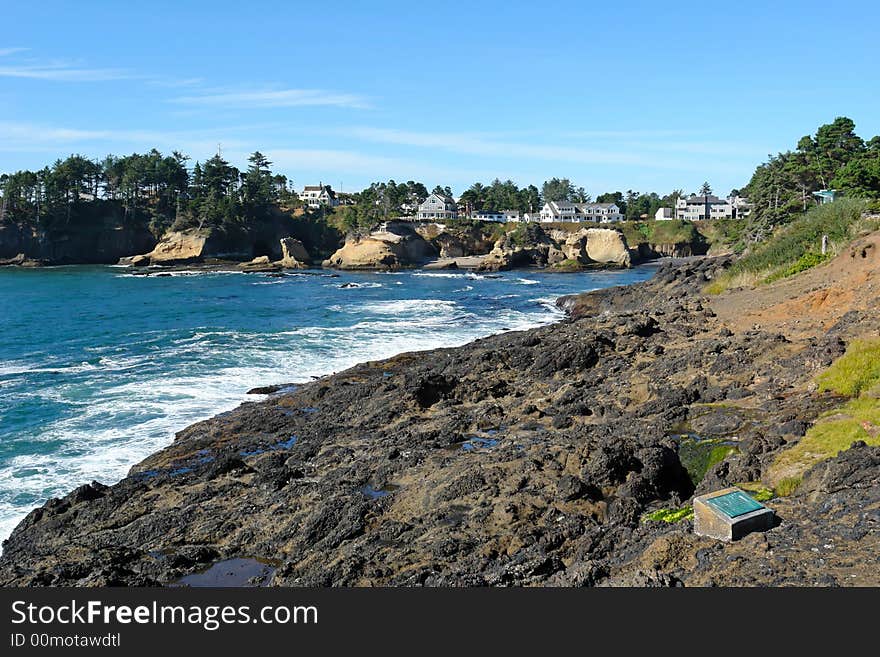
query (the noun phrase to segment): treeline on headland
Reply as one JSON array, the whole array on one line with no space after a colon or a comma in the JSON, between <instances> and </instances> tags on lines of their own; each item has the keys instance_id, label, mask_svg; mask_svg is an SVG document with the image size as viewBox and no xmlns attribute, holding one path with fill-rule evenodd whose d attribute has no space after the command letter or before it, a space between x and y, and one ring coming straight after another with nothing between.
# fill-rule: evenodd
<instances>
[{"instance_id":1,"label":"treeline on headland","mask_svg":"<svg viewBox=\"0 0 880 657\"><path fill-rule=\"evenodd\" d=\"M772 226L788 222L792 216L808 210L815 202L813 192L824 189L835 189L841 195L857 198L874 199L880 198L880 135L866 141L856 134L854 121L845 117L838 117L831 123L820 126L815 134L802 137L793 151L788 151L772 156L757 168L743 192L754 206L754 219L760 226Z\"/></svg>"},{"instance_id":2,"label":"treeline on headland","mask_svg":"<svg viewBox=\"0 0 880 657\"><path fill-rule=\"evenodd\" d=\"M412 214L429 193L423 182L377 182L358 193L340 195L343 201L338 207L310 208L300 200L289 179L271 169L272 163L261 152L252 153L243 172L218 155L190 167L188 157L176 151L167 156L154 149L145 155L109 156L98 162L76 154L36 171L25 170L0 175L0 232L6 225L29 230L45 243L73 233L121 228L158 239L169 231L198 230L224 234L228 242L283 221L285 231L319 252L333 251L347 231L364 230L385 219ZM767 236L777 227L815 205L814 191L831 188L846 196L874 199L880 197L880 136L866 141L855 133L855 122L842 116L800 140L795 150L777 154L758 166L747 185L730 193L748 197L753 210L747 218L723 222L710 230L710 239L731 244L738 250ZM593 196L567 178L551 178L539 188L532 184L520 188L514 181L497 179L488 184L477 182L460 194L459 204L473 212L511 210L536 212L547 201L591 202ZM679 188L667 194L611 191L596 195L595 202L615 202L628 221L651 220L658 208L671 206L686 193ZM437 185L432 191L451 196L452 189ZM711 192L707 182L699 192Z\"/></svg>"}]
</instances>

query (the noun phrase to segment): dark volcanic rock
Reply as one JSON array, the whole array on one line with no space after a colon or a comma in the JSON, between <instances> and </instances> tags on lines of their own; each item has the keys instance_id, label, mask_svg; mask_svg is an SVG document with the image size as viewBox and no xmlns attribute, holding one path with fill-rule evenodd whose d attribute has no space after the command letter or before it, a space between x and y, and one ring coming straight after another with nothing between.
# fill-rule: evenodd
<instances>
[{"instance_id":1,"label":"dark volcanic rock","mask_svg":"<svg viewBox=\"0 0 880 657\"><path fill-rule=\"evenodd\" d=\"M575 319L529 331L498 334L458 348L406 354L370 363L293 388L258 390L275 394L182 430L171 445L134 467L127 478L110 487L93 483L31 512L6 540L0 563L0 583L8 585L165 585L226 559L262 559L274 564L268 584L299 586L358 585L664 585L723 583L797 583L798 572L782 563L779 555L813 559L816 553L797 545L806 536L816 545L877 546L878 448L857 447L809 472L798 494L778 504L780 527L726 548L692 535L688 521L674 525L641 521L646 510L685 504L699 482L692 481L680 462L674 437L699 430L708 436L726 437L735 432L737 451L709 471L706 485L757 479L788 440L796 440L833 401L805 389L813 370L803 364L837 354L836 337L804 345L758 330L737 334L720 325L699 291L730 261L722 257L667 265L648 283L561 299ZM842 565L822 576L846 578Z\"/></svg>"}]
</instances>

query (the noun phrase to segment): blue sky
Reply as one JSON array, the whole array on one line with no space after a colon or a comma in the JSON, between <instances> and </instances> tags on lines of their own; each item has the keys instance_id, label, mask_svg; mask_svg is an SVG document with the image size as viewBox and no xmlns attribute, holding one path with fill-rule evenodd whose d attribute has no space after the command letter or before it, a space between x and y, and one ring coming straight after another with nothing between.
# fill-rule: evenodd
<instances>
[{"instance_id":1,"label":"blue sky","mask_svg":"<svg viewBox=\"0 0 880 657\"><path fill-rule=\"evenodd\" d=\"M224 157L243 167L248 153L259 148L298 186L322 181L349 192L388 178L451 186L457 195L472 182L499 178L538 184L552 176L566 176L592 193L631 189L664 193L678 187L692 192L706 179L722 194L747 182L755 166L769 154L793 147L799 137L842 114L853 118L862 137L880 134L880 44L876 33L880 11L878 2L627 2L333 3L215 2L5 2L0 21L0 171L37 167L74 152L88 156L179 149L197 160L214 155L220 143Z\"/></svg>"}]
</instances>

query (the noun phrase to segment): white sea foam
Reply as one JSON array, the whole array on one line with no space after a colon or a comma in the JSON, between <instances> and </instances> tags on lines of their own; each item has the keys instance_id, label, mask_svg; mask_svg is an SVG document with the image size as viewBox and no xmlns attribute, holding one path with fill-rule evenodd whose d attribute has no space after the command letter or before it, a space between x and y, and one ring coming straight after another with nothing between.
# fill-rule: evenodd
<instances>
[{"instance_id":1,"label":"white sea foam","mask_svg":"<svg viewBox=\"0 0 880 657\"><path fill-rule=\"evenodd\" d=\"M558 297L554 296L549 296L545 297L538 297L531 300L543 307L552 313L554 319L562 318L565 314L565 311L558 307L556 303Z\"/></svg>"},{"instance_id":2,"label":"white sea foam","mask_svg":"<svg viewBox=\"0 0 880 657\"><path fill-rule=\"evenodd\" d=\"M412 275L418 277L441 278L467 278L469 274L457 272L445 272L423 271L417 271L412 273Z\"/></svg>"},{"instance_id":3,"label":"white sea foam","mask_svg":"<svg viewBox=\"0 0 880 657\"><path fill-rule=\"evenodd\" d=\"M383 283L373 282L343 282L339 283L334 283L327 286L342 289L372 288L379 288L383 287Z\"/></svg>"},{"instance_id":4,"label":"white sea foam","mask_svg":"<svg viewBox=\"0 0 880 657\"><path fill-rule=\"evenodd\" d=\"M95 365L84 361L80 363L56 367L48 367L35 364L33 365L22 364L18 365L12 364L6 364L0 365L0 376L12 376L24 374L43 373L66 374L83 372L99 368Z\"/></svg>"},{"instance_id":5,"label":"white sea foam","mask_svg":"<svg viewBox=\"0 0 880 657\"><path fill-rule=\"evenodd\" d=\"M461 345L475 338L505 330L521 330L555 321L560 316L553 297L538 297L533 311L520 305L490 314L473 314L454 300L434 298L373 300L356 304L344 301L326 308L354 320L342 326L299 326L280 331L264 332L202 326L185 333L156 330L130 333L114 348L88 347L98 360L53 367L25 360L0 362L0 376L48 372L79 373L101 378L86 395L79 381L27 388L16 393L21 400L34 399L66 405L72 411L40 428L33 441L47 446L8 459L0 469L0 537L5 537L29 509L43 502L47 495L62 496L74 487L93 480L109 484L125 476L131 466L170 443L175 432L195 422L229 409L246 400L245 391L259 384L303 381L348 368L361 362L389 357L398 353ZM456 274L454 278L481 279L470 274ZM359 286L380 287L379 283L363 282Z\"/></svg>"}]
</instances>

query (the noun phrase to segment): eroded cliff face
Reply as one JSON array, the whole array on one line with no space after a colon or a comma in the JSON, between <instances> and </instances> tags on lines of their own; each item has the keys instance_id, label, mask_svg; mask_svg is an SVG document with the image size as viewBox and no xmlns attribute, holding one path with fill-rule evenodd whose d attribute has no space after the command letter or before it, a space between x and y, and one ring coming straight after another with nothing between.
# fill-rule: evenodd
<instances>
[{"instance_id":1,"label":"eroded cliff face","mask_svg":"<svg viewBox=\"0 0 880 657\"><path fill-rule=\"evenodd\" d=\"M379 229L367 235L348 235L344 245L323 262L323 267L347 270L388 270L421 265L438 255L437 250L411 227L400 223L386 227L387 230Z\"/></svg>"},{"instance_id":2,"label":"eroded cliff face","mask_svg":"<svg viewBox=\"0 0 880 657\"><path fill-rule=\"evenodd\" d=\"M135 253L151 250L157 242L156 237L143 225L128 225L111 216L102 219L91 221L87 224L74 222L69 226L43 230L29 225L9 224L0 225L0 261L10 260L31 261L47 264L114 264L121 257Z\"/></svg>"},{"instance_id":3,"label":"eroded cliff face","mask_svg":"<svg viewBox=\"0 0 880 657\"><path fill-rule=\"evenodd\" d=\"M283 266L289 268L305 268L309 266L311 262L311 257L304 245L300 240L290 237L288 238L282 238L280 241L282 256L280 263Z\"/></svg>"},{"instance_id":4,"label":"eroded cliff face","mask_svg":"<svg viewBox=\"0 0 880 657\"><path fill-rule=\"evenodd\" d=\"M257 226L228 233L214 229L174 231L166 232L150 252L121 258L119 263L138 266L149 265L184 265L218 260L253 264L274 263L279 267L299 268L307 266L312 260L302 241L290 236L291 228L282 217Z\"/></svg>"},{"instance_id":5,"label":"eroded cliff face","mask_svg":"<svg viewBox=\"0 0 880 657\"><path fill-rule=\"evenodd\" d=\"M441 258L454 258L485 255L491 251L497 239L496 235L489 230L490 226L477 224L458 226L449 226L434 223L435 224L418 224L415 230L437 250Z\"/></svg>"},{"instance_id":6,"label":"eroded cliff face","mask_svg":"<svg viewBox=\"0 0 880 657\"><path fill-rule=\"evenodd\" d=\"M631 263L630 252L623 234L615 230L595 228L585 230L585 250L587 258L592 261L607 264L612 264L621 267L629 267Z\"/></svg>"},{"instance_id":7,"label":"eroded cliff face","mask_svg":"<svg viewBox=\"0 0 880 657\"><path fill-rule=\"evenodd\" d=\"M615 267L629 267L632 263L630 252L623 234L615 229L591 228L570 232L559 230L545 231L539 224L529 224L518 228L499 239L479 268L485 270L498 270L529 266L573 268L600 265Z\"/></svg>"}]
</instances>

